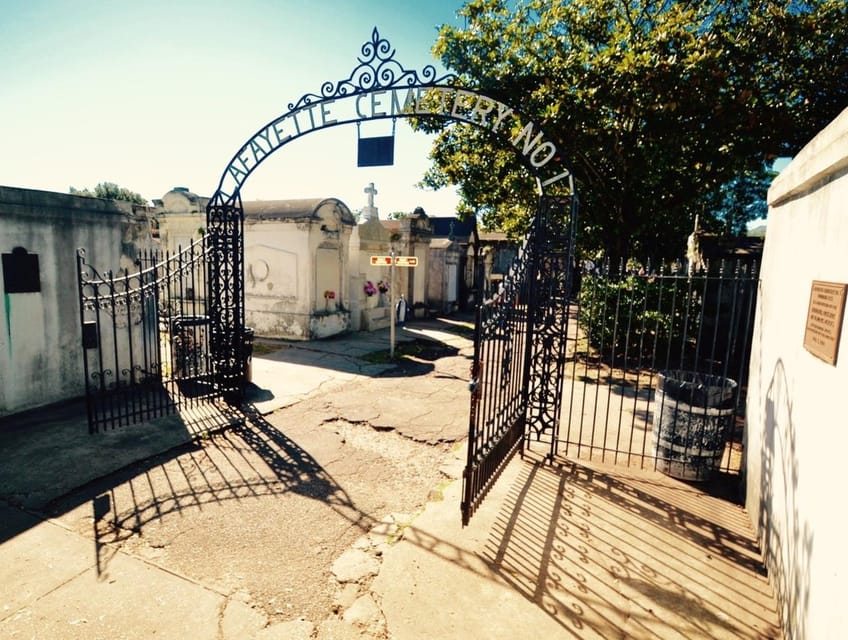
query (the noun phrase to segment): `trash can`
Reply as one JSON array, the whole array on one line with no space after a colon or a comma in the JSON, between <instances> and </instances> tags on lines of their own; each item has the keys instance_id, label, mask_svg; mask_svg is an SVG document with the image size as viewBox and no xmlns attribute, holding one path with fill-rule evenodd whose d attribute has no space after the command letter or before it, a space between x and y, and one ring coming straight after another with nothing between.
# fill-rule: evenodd
<instances>
[{"instance_id":1,"label":"trash can","mask_svg":"<svg viewBox=\"0 0 848 640\"><path fill-rule=\"evenodd\" d=\"M686 481L707 481L720 463L734 423L737 383L728 378L689 371L671 370L660 372L654 398L653 417L653 450L656 457L658 470L670 476Z\"/></svg>"},{"instance_id":2,"label":"trash can","mask_svg":"<svg viewBox=\"0 0 848 640\"><path fill-rule=\"evenodd\" d=\"M243 333L242 354L244 365L244 379L245 383L252 382L252 356L254 340L254 329L251 327L245 327Z\"/></svg>"}]
</instances>

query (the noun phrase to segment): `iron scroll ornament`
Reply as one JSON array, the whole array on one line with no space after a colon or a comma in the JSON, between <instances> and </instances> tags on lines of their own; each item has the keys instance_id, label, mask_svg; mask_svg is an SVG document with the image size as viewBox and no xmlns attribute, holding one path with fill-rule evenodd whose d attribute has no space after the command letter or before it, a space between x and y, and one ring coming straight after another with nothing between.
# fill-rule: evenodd
<instances>
[{"instance_id":1,"label":"iron scroll ornament","mask_svg":"<svg viewBox=\"0 0 848 640\"><path fill-rule=\"evenodd\" d=\"M387 39L381 37L376 27L373 28L370 41L363 44L361 48L361 57L357 58L359 65L353 70L348 78L337 82L327 81L321 87L320 94L308 93L295 102L288 105L288 110L293 111L323 100L345 97L376 90L404 87L435 85L453 86L459 78L454 74L447 74L437 79L435 66L426 65L420 72L404 68L395 58L396 51Z\"/></svg>"}]
</instances>

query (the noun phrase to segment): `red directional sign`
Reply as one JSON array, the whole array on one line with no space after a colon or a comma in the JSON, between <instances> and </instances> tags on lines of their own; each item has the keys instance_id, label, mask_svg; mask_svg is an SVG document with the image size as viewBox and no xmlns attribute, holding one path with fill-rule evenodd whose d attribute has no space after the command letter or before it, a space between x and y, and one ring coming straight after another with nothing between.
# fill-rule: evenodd
<instances>
[{"instance_id":1,"label":"red directional sign","mask_svg":"<svg viewBox=\"0 0 848 640\"><path fill-rule=\"evenodd\" d=\"M400 267L414 267L418 266L418 256L396 256L394 259L395 266ZM371 256L370 261L371 265L380 266L391 266L392 262L392 256Z\"/></svg>"}]
</instances>

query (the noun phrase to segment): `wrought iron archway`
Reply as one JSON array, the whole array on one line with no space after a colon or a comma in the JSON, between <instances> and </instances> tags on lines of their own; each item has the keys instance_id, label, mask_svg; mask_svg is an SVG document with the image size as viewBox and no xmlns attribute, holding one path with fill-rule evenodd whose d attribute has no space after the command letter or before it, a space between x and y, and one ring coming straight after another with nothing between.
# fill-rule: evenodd
<instances>
[{"instance_id":1,"label":"wrought iron archway","mask_svg":"<svg viewBox=\"0 0 848 640\"><path fill-rule=\"evenodd\" d=\"M558 146L537 124L503 101L464 85L453 74L439 76L431 64L418 71L406 69L395 59L395 48L374 29L360 51L356 66L345 80L323 83L318 93L307 93L251 136L231 158L207 207L205 236L201 242L161 262L140 265L138 274L102 277L80 257L78 266L87 391L91 431L145 420L175 410L189 382L193 393L209 399L221 397L235 406L243 400L246 364L242 185L265 159L290 142L321 129L373 120L428 117L467 124L482 129L513 152L536 180L540 204L522 248L501 288L478 303L472 372L468 459L464 479L463 518L466 522L506 462L517 451L525 434L556 431L559 420L567 315L577 203L572 174L563 163ZM180 388L162 387L175 363L180 364ZM168 401L149 410L144 398L154 392ZM163 339L170 343L170 355L161 346ZM117 320L130 317L126 330ZM193 344L190 362L183 352ZM113 357L108 363L103 356L108 350Z\"/></svg>"},{"instance_id":2,"label":"wrought iron archway","mask_svg":"<svg viewBox=\"0 0 848 640\"><path fill-rule=\"evenodd\" d=\"M566 305L571 286L571 271L577 204L573 178L560 157L557 144L535 123L504 102L462 85L454 74L439 77L432 64L419 71L407 69L395 59L395 48L374 29L369 40L362 45L357 65L346 79L323 83L318 93L307 93L249 138L231 159L207 208L207 236L209 255L209 309L214 366L226 400L240 402L243 393L244 357L243 211L240 192L245 181L266 158L291 141L321 129L371 120L422 117L434 117L482 128L511 148L535 179L541 202L524 245L501 289L478 305L472 373L468 461L464 477L463 522L467 521L506 462L516 452L529 429L538 432L558 429L567 319Z\"/></svg>"}]
</instances>

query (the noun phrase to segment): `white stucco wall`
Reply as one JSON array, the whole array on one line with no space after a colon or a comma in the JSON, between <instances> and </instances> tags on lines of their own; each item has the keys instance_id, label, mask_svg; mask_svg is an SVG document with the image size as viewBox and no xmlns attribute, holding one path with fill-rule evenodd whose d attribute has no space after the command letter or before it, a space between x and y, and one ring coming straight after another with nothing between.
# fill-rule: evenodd
<instances>
[{"instance_id":1,"label":"white stucco wall","mask_svg":"<svg viewBox=\"0 0 848 640\"><path fill-rule=\"evenodd\" d=\"M415 271L409 275L413 278L413 289L411 303L421 302L428 304L427 288L428 281L429 259L429 243L416 243L412 249L412 254L418 258L418 267L411 268Z\"/></svg>"},{"instance_id":2,"label":"white stucco wall","mask_svg":"<svg viewBox=\"0 0 848 640\"><path fill-rule=\"evenodd\" d=\"M56 193L0 186L0 253L9 253L16 247L24 247L28 253L38 255L41 291L33 293L9 293L2 290L3 300L0 311L0 416L82 395L85 391L83 372L80 319L77 282L76 249L85 248L88 262L104 272L131 265L134 239L147 230L139 230L130 204Z\"/></svg>"},{"instance_id":3,"label":"white stucco wall","mask_svg":"<svg viewBox=\"0 0 848 640\"><path fill-rule=\"evenodd\" d=\"M459 245L446 239L439 239L432 242L429 249L428 300L431 307L437 309L443 313L452 313L457 302L459 286L459 277L458 268L461 252Z\"/></svg>"},{"instance_id":4,"label":"white stucco wall","mask_svg":"<svg viewBox=\"0 0 848 640\"><path fill-rule=\"evenodd\" d=\"M832 366L809 353L803 345L812 280L848 284L848 109L811 141L774 182L769 192L769 210L751 362L747 407L746 462L746 506L760 537L770 577L779 600L787 639L834 639L848 637L845 595L848 591L848 554L845 549L843 475L848 445L848 414L845 395L848 388L848 320L842 326L837 364Z\"/></svg>"}]
</instances>

